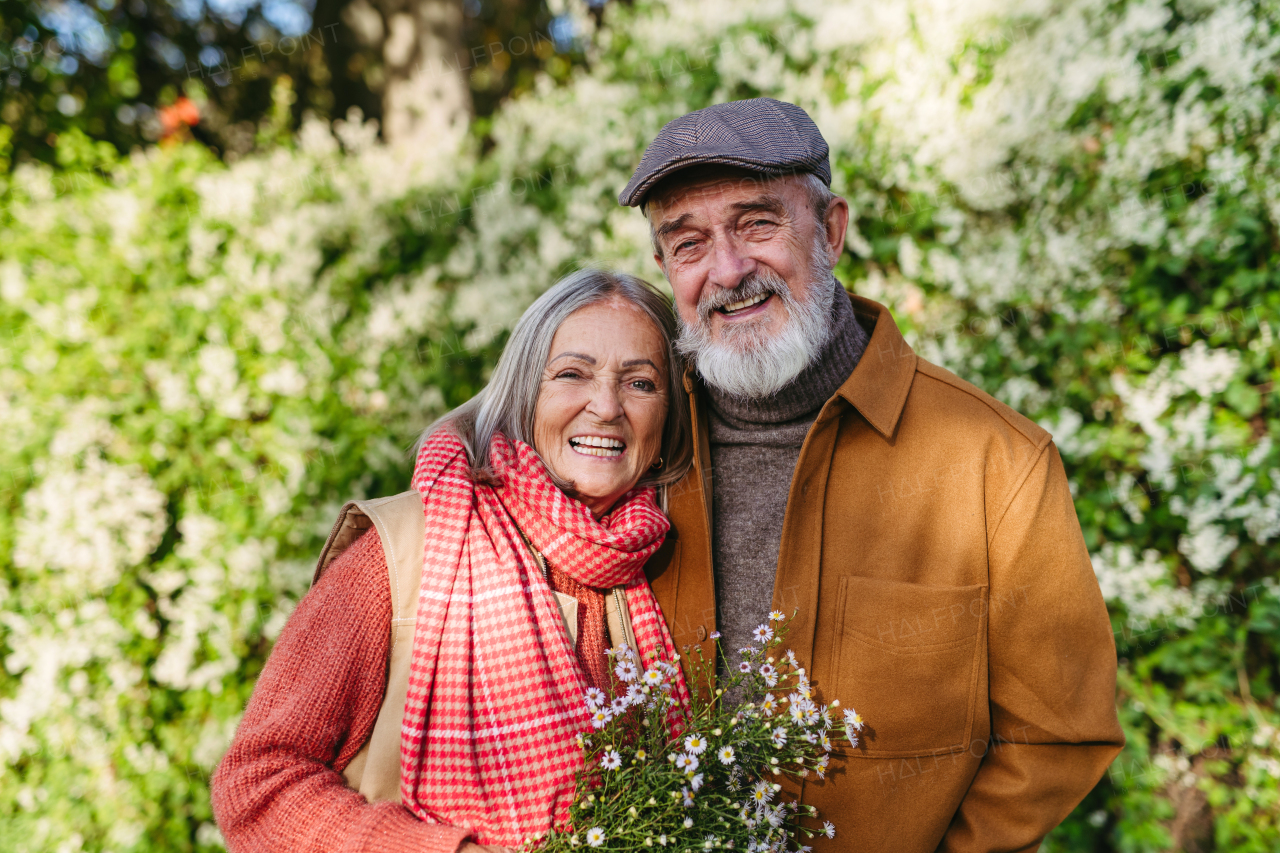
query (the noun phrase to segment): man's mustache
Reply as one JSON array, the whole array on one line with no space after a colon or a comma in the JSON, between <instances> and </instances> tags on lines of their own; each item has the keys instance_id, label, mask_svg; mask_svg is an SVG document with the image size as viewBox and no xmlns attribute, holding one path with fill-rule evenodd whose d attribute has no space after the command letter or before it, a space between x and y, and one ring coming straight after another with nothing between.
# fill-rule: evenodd
<instances>
[{"instance_id":1,"label":"man's mustache","mask_svg":"<svg viewBox=\"0 0 1280 853\"><path fill-rule=\"evenodd\" d=\"M715 287L708 289L699 300L697 310L700 321L705 325L708 321L712 312L728 304L759 296L776 294L785 297L783 290L788 286L781 278L768 273L756 272L744 278L737 287L730 289Z\"/></svg>"}]
</instances>

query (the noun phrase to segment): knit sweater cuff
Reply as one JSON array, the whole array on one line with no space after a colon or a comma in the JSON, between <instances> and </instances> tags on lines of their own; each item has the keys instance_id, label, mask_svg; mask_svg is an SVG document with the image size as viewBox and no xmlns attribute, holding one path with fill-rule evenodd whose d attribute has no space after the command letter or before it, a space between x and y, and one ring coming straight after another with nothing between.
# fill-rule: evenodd
<instances>
[{"instance_id":1,"label":"knit sweater cuff","mask_svg":"<svg viewBox=\"0 0 1280 853\"><path fill-rule=\"evenodd\" d=\"M378 803L369 810L377 813L367 822L365 832L356 834L351 839L350 850L371 853L455 853L471 834L469 830L458 827L425 823L419 820L398 803Z\"/></svg>"}]
</instances>

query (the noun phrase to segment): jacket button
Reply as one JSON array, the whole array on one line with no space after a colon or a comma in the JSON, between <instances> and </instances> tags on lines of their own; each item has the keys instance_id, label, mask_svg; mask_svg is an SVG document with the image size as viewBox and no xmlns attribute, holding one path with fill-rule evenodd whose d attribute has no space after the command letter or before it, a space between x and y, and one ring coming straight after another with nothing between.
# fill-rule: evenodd
<instances>
[{"instance_id":1,"label":"jacket button","mask_svg":"<svg viewBox=\"0 0 1280 853\"><path fill-rule=\"evenodd\" d=\"M704 642L707 636L707 632L704 626L699 626L697 629L697 634L698 642Z\"/></svg>"}]
</instances>

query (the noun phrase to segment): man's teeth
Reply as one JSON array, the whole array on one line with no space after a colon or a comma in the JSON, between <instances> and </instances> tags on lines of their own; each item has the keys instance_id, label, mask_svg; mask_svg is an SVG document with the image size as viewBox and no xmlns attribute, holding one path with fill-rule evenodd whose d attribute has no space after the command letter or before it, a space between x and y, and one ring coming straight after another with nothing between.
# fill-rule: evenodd
<instances>
[{"instance_id":1,"label":"man's teeth","mask_svg":"<svg viewBox=\"0 0 1280 853\"><path fill-rule=\"evenodd\" d=\"M598 457L610 457L620 455L625 448L625 444L620 440L593 436L578 436L570 439L570 443L577 452Z\"/></svg>"},{"instance_id":2,"label":"man's teeth","mask_svg":"<svg viewBox=\"0 0 1280 853\"><path fill-rule=\"evenodd\" d=\"M763 294L726 305L719 309L724 313L731 313L748 308L761 303L767 299L770 294Z\"/></svg>"}]
</instances>

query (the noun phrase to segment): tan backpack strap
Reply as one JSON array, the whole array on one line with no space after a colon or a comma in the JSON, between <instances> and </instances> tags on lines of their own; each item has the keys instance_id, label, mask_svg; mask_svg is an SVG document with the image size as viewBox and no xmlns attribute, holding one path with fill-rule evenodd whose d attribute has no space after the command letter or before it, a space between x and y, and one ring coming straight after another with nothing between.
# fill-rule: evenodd
<instances>
[{"instance_id":1,"label":"tan backpack strap","mask_svg":"<svg viewBox=\"0 0 1280 853\"><path fill-rule=\"evenodd\" d=\"M415 489L397 495L366 501L352 501L344 506L321 554L315 576L316 581L330 563L371 525L377 528L388 570L392 608L390 627L391 644L387 672L387 683L378 717L369 738L342 772L349 786L359 791L370 802L399 801L400 763L400 732L406 698L423 561L425 522L421 496Z\"/></svg>"},{"instance_id":2,"label":"tan backpack strap","mask_svg":"<svg viewBox=\"0 0 1280 853\"><path fill-rule=\"evenodd\" d=\"M421 495L414 489L396 495L372 500L355 502L363 514L367 516L378 530L388 567L391 590L393 621L416 618L424 550L425 519Z\"/></svg>"},{"instance_id":3,"label":"tan backpack strap","mask_svg":"<svg viewBox=\"0 0 1280 853\"><path fill-rule=\"evenodd\" d=\"M606 620L612 646L627 645L638 654L639 650L625 596L625 588L621 586L615 586L606 594L605 599Z\"/></svg>"},{"instance_id":4,"label":"tan backpack strap","mask_svg":"<svg viewBox=\"0 0 1280 853\"><path fill-rule=\"evenodd\" d=\"M341 509L339 515L321 552L313 575L312 586L316 584L327 567L357 539L363 532L374 524L359 507L359 501L348 501Z\"/></svg>"}]
</instances>

